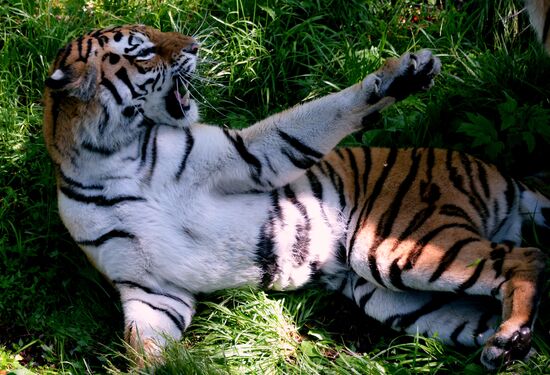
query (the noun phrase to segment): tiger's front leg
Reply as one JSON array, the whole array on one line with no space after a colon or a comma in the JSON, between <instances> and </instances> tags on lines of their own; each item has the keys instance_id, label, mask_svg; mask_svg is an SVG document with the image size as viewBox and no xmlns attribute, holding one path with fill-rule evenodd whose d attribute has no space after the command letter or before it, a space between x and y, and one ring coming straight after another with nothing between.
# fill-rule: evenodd
<instances>
[{"instance_id":1,"label":"tiger's front leg","mask_svg":"<svg viewBox=\"0 0 550 375\"><path fill-rule=\"evenodd\" d=\"M329 152L347 135L368 125L371 115L394 103L416 92L428 89L433 83L433 79L440 71L440 60L427 50L422 50L416 53L406 53L398 59L390 59L377 71L369 75L361 82L341 91L292 108L279 114L274 115L248 128L239 131L225 130L227 149L232 150L232 155L225 155L224 159L229 160L218 179L218 184L224 191L239 192L252 190L267 191L286 185L300 176Z\"/></svg>"},{"instance_id":2,"label":"tiger's front leg","mask_svg":"<svg viewBox=\"0 0 550 375\"><path fill-rule=\"evenodd\" d=\"M191 294L179 289L167 291L159 286L153 287L142 285L132 281L122 280L115 280L114 283L119 292L124 313L125 327L125 341L131 346L138 365L143 366L141 358L145 357L150 361L157 362L162 361L162 351L166 344L167 337L178 341L191 322L194 311L194 299Z\"/></svg>"}]
</instances>

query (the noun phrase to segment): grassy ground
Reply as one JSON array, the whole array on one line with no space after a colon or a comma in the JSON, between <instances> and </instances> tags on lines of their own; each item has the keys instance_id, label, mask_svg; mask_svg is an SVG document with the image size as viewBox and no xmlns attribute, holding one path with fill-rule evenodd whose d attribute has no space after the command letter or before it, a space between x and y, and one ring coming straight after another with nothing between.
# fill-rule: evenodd
<instances>
[{"instance_id":1,"label":"grassy ground","mask_svg":"<svg viewBox=\"0 0 550 375\"><path fill-rule=\"evenodd\" d=\"M386 111L378 125L345 141L370 145L437 146L466 150L496 163L517 176L548 170L550 149L550 61L535 42L525 14L517 14L522 4L512 1L459 1L257 0L180 0L158 1L0 0L0 375L13 370L18 374L115 373L130 371L121 340L122 318L115 291L97 274L71 240L57 216L52 170L41 137L41 92L49 63L63 43L92 28L125 23L144 23L167 30L177 30L198 36L203 43L201 73L204 78L195 84L194 94L202 103L204 120L240 128L280 109L354 83L388 57L419 48L431 48L441 57L445 70L430 93L410 99ZM342 298L314 290L283 294L239 290L202 297L196 318L183 341L168 348L168 362L156 373L169 374L218 373L278 374L295 373L346 374L369 373L482 373L478 352L454 350L422 337L401 337L366 319ZM550 308L548 292L544 295L534 345L538 353L529 363L513 365L510 373L547 374L550 363ZM549 249L539 233L529 229L526 241Z\"/></svg>"}]
</instances>

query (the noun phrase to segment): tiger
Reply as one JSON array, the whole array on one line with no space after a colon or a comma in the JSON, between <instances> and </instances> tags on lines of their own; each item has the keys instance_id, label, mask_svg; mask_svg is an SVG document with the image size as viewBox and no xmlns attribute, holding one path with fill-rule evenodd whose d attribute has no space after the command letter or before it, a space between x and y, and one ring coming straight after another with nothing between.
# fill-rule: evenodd
<instances>
[{"instance_id":1,"label":"tiger","mask_svg":"<svg viewBox=\"0 0 550 375\"><path fill-rule=\"evenodd\" d=\"M528 12L531 24L536 33L539 40L544 47L547 53L550 53L550 38L549 34L550 26L550 0L525 0L526 8Z\"/></svg>"},{"instance_id":2,"label":"tiger","mask_svg":"<svg viewBox=\"0 0 550 375\"><path fill-rule=\"evenodd\" d=\"M431 148L400 148L336 147L345 136L368 127L381 110L415 93L430 89L441 70L441 61L428 49L388 59L380 68L352 86L282 111L240 130L200 123L198 104L189 90L197 68L200 45L194 38L141 25L125 25L94 30L74 40L59 51L45 81L43 130L46 147L55 168L59 214L73 240L119 293L124 317L124 338L130 347L159 362L168 340L180 340L193 318L197 296L225 289L246 287L284 291L308 287L323 288L347 296L367 315L402 333L428 335L453 346L482 347L481 361L489 370L529 356L533 328L545 275L546 256L539 248L521 247L521 225L526 222L550 226L550 200L489 164L462 152Z\"/></svg>"}]
</instances>

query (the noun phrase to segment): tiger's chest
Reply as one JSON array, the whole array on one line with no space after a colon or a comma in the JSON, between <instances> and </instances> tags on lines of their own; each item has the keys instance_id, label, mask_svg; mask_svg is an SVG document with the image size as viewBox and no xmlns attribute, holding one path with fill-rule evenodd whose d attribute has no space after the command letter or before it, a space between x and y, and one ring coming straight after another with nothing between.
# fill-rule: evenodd
<instances>
[{"instance_id":1,"label":"tiger's chest","mask_svg":"<svg viewBox=\"0 0 550 375\"><path fill-rule=\"evenodd\" d=\"M114 204L104 205L76 202L63 194L59 195L60 212L73 237L96 267L111 280L153 275L163 284L170 283L196 293L206 293L222 289L251 285L281 290L299 288L309 283L320 270L333 267L337 236L320 215L304 215L303 211L314 212L318 203L309 195L299 196L301 208L295 201L284 197L284 192L267 194L220 194L193 186L174 186L165 183L142 190L138 199L116 202L116 196L109 198ZM274 207L273 194L281 195Z\"/></svg>"},{"instance_id":2,"label":"tiger's chest","mask_svg":"<svg viewBox=\"0 0 550 375\"><path fill-rule=\"evenodd\" d=\"M326 188L322 202L315 198L305 180L297 179L291 188L283 188L265 193L230 194L222 192L211 184L218 167L201 154L202 142L216 142L216 133L210 134L207 141L196 135L192 143L186 133L167 130L151 133L150 140L129 148L128 155L121 156L118 164L97 164L104 169L100 174L123 177L104 181L98 178L95 184L105 187L100 191L85 191L78 187L71 193L60 191L59 196L59 209L64 222L73 237L96 267L111 280L156 276L162 284L171 283L195 293L249 285L278 289L295 289L305 285L320 272L331 273L334 268L335 250L342 235L341 214L337 204L337 192ZM85 169L94 172L100 167Z\"/></svg>"}]
</instances>

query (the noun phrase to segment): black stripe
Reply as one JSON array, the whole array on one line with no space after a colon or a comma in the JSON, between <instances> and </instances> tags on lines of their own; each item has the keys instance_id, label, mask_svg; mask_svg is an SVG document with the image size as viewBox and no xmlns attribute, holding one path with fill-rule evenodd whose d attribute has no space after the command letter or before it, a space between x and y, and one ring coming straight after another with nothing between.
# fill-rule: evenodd
<instances>
[{"instance_id":1,"label":"black stripe","mask_svg":"<svg viewBox=\"0 0 550 375\"><path fill-rule=\"evenodd\" d=\"M242 137L238 134L234 133L234 138L230 135L228 130L224 129L223 132L227 138L232 144L235 148L242 159L248 164L253 167L256 173L255 175L251 175L251 177L257 184L261 185L260 177L262 172L262 165L258 158L249 152L243 141Z\"/></svg>"},{"instance_id":2,"label":"black stripe","mask_svg":"<svg viewBox=\"0 0 550 375\"><path fill-rule=\"evenodd\" d=\"M60 50L59 53L60 58L58 66L62 69L63 68L66 66L66 62L72 51L73 45L73 43L69 43L65 48L64 50ZM61 54L61 53L63 53L62 57Z\"/></svg>"},{"instance_id":3,"label":"black stripe","mask_svg":"<svg viewBox=\"0 0 550 375\"><path fill-rule=\"evenodd\" d=\"M122 67L114 74L128 87L132 95L132 98L135 98L139 96L139 95L135 90L134 86L129 78L126 68Z\"/></svg>"},{"instance_id":4,"label":"black stripe","mask_svg":"<svg viewBox=\"0 0 550 375\"><path fill-rule=\"evenodd\" d=\"M133 239L136 237L133 234L125 231L115 229L108 232L95 239L91 240L80 240L75 242L80 245L85 246L89 246L98 247L102 245L109 240L117 238Z\"/></svg>"},{"instance_id":5,"label":"black stripe","mask_svg":"<svg viewBox=\"0 0 550 375\"><path fill-rule=\"evenodd\" d=\"M258 242L256 246L256 261L259 265L262 271L262 278L260 284L261 288L267 288L272 282L279 269L277 262L277 256L275 252L274 233L275 218L280 216L279 196L276 190L270 192L272 209L265 223L260 230Z\"/></svg>"},{"instance_id":6,"label":"black stripe","mask_svg":"<svg viewBox=\"0 0 550 375\"><path fill-rule=\"evenodd\" d=\"M478 230L470 225L467 224L449 223L440 226L429 232L417 241L413 249L409 253L404 269L408 270L414 267L416 261L420 256L422 252L426 245L430 243L434 238L442 232L447 229L451 229L460 228L479 236Z\"/></svg>"},{"instance_id":7,"label":"black stripe","mask_svg":"<svg viewBox=\"0 0 550 375\"><path fill-rule=\"evenodd\" d=\"M507 223L512 211L514 207L514 203L516 199L516 190L517 186L514 181L510 177L504 176L506 183L506 189L504 193L506 201L505 213L502 215L502 219L498 225L493 231L494 234L498 233L504 226ZM497 216L496 212L494 216Z\"/></svg>"},{"instance_id":8,"label":"black stripe","mask_svg":"<svg viewBox=\"0 0 550 375\"><path fill-rule=\"evenodd\" d=\"M98 126L98 131L101 136L103 136L106 129L109 124L110 118L110 116L109 111L105 105L102 105L102 110L103 108L102 115L103 116L102 120Z\"/></svg>"},{"instance_id":9,"label":"black stripe","mask_svg":"<svg viewBox=\"0 0 550 375\"><path fill-rule=\"evenodd\" d=\"M81 142L81 147L86 150L93 153L99 154L105 156L109 156L113 154L118 150L116 149L110 149L106 147L98 146L85 141Z\"/></svg>"},{"instance_id":10,"label":"black stripe","mask_svg":"<svg viewBox=\"0 0 550 375\"><path fill-rule=\"evenodd\" d=\"M127 280L122 280L116 279L111 282L117 285L121 285L132 288L140 289L148 294L157 295L161 296L166 297L182 304L188 308L191 308L191 305L187 302L179 297L163 292L159 292L133 281Z\"/></svg>"},{"instance_id":11,"label":"black stripe","mask_svg":"<svg viewBox=\"0 0 550 375\"><path fill-rule=\"evenodd\" d=\"M167 309L158 307L150 303L143 300L134 298L130 298L122 302L128 302L133 301L142 303L148 306L152 309L163 313L177 326L179 330L183 332L185 330L186 322L185 318L177 312L172 312Z\"/></svg>"},{"instance_id":12,"label":"black stripe","mask_svg":"<svg viewBox=\"0 0 550 375\"><path fill-rule=\"evenodd\" d=\"M445 253L440 261L438 266L430 278L428 282L432 283L440 278L443 273L449 268L456 258L462 249L469 244L473 242L480 242L479 238L470 237L468 238L462 239L454 243L450 248L445 251Z\"/></svg>"},{"instance_id":13,"label":"black stripe","mask_svg":"<svg viewBox=\"0 0 550 375\"><path fill-rule=\"evenodd\" d=\"M141 90L145 92L147 92L147 85L151 85L154 84L155 81L158 80L159 76L158 74L155 80L155 78L149 78L142 84L136 84L137 87ZM154 90L153 86L151 91L155 91Z\"/></svg>"},{"instance_id":14,"label":"black stripe","mask_svg":"<svg viewBox=\"0 0 550 375\"><path fill-rule=\"evenodd\" d=\"M435 164L435 158L434 149L430 148L427 153L426 164L426 180L420 181L420 200L423 202L428 204L428 207L422 209L415 214L403 232L399 235L397 240L390 251L395 251L402 241L403 241L415 232L433 215L437 208L436 204L441 195L439 186L432 182L433 172L433 168Z\"/></svg>"},{"instance_id":15,"label":"black stripe","mask_svg":"<svg viewBox=\"0 0 550 375\"><path fill-rule=\"evenodd\" d=\"M95 184L91 185L86 185L79 182L65 175L62 170L59 170L60 176L64 183L65 183L74 187L87 190L102 190L104 186Z\"/></svg>"},{"instance_id":16,"label":"black stripe","mask_svg":"<svg viewBox=\"0 0 550 375\"><path fill-rule=\"evenodd\" d=\"M360 308L364 310L366 305L368 302L372 297L377 289L376 287L372 287L374 288L369 292L364 294L357 303Z\"/></svg>"},{"instance_id":17,"label":"black stripe","mask_svg":"<svg viewBox=\"0 0 550 375\"><path fill-rule=\"evenodd\" d=\"M371 248L371 250L378 247L381 242L388 238L392 231L394 223L399 214L404 198L409 191L416 178L418 172L421 159L421 155L416 152L418 151L413 149L410 156L412 160L412 163L408 170L407 176L404 178L397 191L388 210L382 215L378 223L375 234L376 236L375 243ZM388 163L387 169L391 169Z\"/></svg>"},{"instance_id":18,"label":"black stripe","mask_svg":"<svg viewBox=\"0 0 550 375\"><path fill-rule=\"evenodd\" d=\"M347 260L347 252L345 247L341 242L340 244L339 242L338 247L336 254L336 259L340 264L345 265L348 263Z\"/></svg>"},{"instance_id":19,"label":"black stripe","mask_svg":"<svg viewBox=\"0 0 550 375\"><path fill-rule=\"evenodd\" d=\"M354 215L356 211L359 206L360 189L359 188L359 173L357 165L356 160L351 151L349 149L350 163L354 176L354 200L352 208L349 215L348 220L346 224L346 228L349 228ZM364 168L362 172L362 178L363 188L362 192L365 197L368 192L369 175L370 171L372 162L371 157L371 148L363 148L359 150L363 153ZM358 215L357 221L359 222L362 216L363 215ZM353 242L355 241L353 238Z\"/></svg>"},{"instance_id":20,"label":"black stripe","mask_svg":"<svg viewBox=\"0 0 550 375\"><path fill-rule=\"evenodd\" d=\"M61 186L59 189L65 196L73 200L81 202L87 204L94 204L98 206L112 206L122 202L141 201L145 201L145 198L136 196L117 196L110 198L101 195L89 196L78 193L67 187Z\"/></svg>"},{"instance_id":21,"label":"black stripe","mask_svg":"<svg viewBox=\"0 0 550 375\"><path fill-rule=\"evenodd\" d=\"M161 86L165 81L166 79L164 75L160 73L155 77L155 79L151 87L151 90L152 92L156 90L156 87L162 77L162 79Z\"/></svg>"},{"instance_id":22,"label":"black stripe","mask_svg":"<svg viewBox=\"0 0 550 375\"><path fill-rule=\"evenodd\" d=\"M490 198L490 189L489 184L487 179L488 177L486 167L487 165L476 159L475 161L477 166L477 178L481 185L483 190L483 192L486 198Z\"/></svg>"},{"instance_id":23,"label":"black stripe","mask_svg":"<svg viewBox=\"0 0 550 375\"><path fill-rule=\"evenodd\" d=\"M313 166L316 162L316 161L308 157L304 156L300 158L299 158L295 156L287 149L281 149L281 153L288 158L289 161L296 167L300 169L308 169Z\"/></svg>"},{"instance_id":24,"label":"black stripe","mask_svg":"<svg viewBox=\"0 0 550 375\"><path fill-rule=\"evenodd\" d=\"M177 172L175 177L178 181L186 168L188 158L190 154L194 144L194 139L192 135L190 130L186 127L184 130L186 134L186 144L182 160L181 161Z\"/></svg>"},{"instance_id":25,"label":"black stripe","mask_svg":"<svg viewBox=\"0 0 550 375\"><path fill-rule=\"evenodd\" d=\"M147 174L145 178L145 182L149 184L151 182L152 176L153 175L156 164L157 158L157 139L160 126L155 128L155 133L152 140L151 153L151 160L148 173Z\"/></svg>"},{"instance_id":26,"label":"black stripe","mask_svg":"<svg viewBox=\"0 0 550 375\"><path fill-rule=\"evenodd\" d=\"M434 204L428 207L417 212L411 220L408 225L403 232L399 235L397 240L392 247L390 251L392 252L396 250L399 245L406 239L414 233L421 228L421 227L434 213L437 208Z\"/></svg>"},{"instance_id":27,"label":"black stripe","mask_svg":"<svg viewBox=\"0 0 550 375\"><path fill-rule=\"evenodd\" d=\"M489 300L487 299L483 305L484 311L479 318L477 326L473 333L474 337L474 340L477 345L481 345L482 344L479 340L481 334L491 328L488 324L489 320L494 316L499 314L498 307L496 306L501 304L495 300Z\"/></svg>"},{"instance_id":28,"label":"black stripe","mask_svg":"<svg viewBox=\"0 0 550 375\"><path fill-rule=\"evenodd\" d=\"M306 177L307 177L313 194L316 199L320 201L319 203L322 204L323 196L323 187L319 180L316 176L312 171L313 170L308 170L306 173Z\"/></svg>"},{"instance_id":29,"label":"black stripe","mask_svg":"<svg viewBox=\"0 0 550 375\"><path fill-rule=\"evenodd\" d=\"M105 77L103 77L100 83L102 85L108 89L111 93L117 104L120 105L122 104L122 99L116 88L112 82Z\"/></svg>"},{"instance_id":30,"label":"black stripe","mask_svg":"<svg viewBox=\"0 0 550 375\"><path fill-rule=\"evenodd\" d=\"M457 288L457 292L463 292L475 284L479 278L486 262L486 259L483 259L478 262L476 268L471 276Z\"/></svg>"},{"instance_id":31,"label":"black stripe","mask_svg":"<svg viewBox=\"0 0 550 375\"><path fill-rule=\"evenodd\" d=\"M150 139L151 133L153 129L153 126L146 126L145 132L141 134L143 134L143 138L141 147L140 152L140 168L144 166L146 162L147 158L147 154L148 146ZM147 123L145 121L142 125Z\"/></svg>"},{"instance_id":32,"label":"black stripe","mask_svg":"<svg viewBox=\"0 0 550 375\"><path fill-rule=\"evenodd\" d=\"M403 270L399 267L398 263L400 259L394 259L394 260L390 266L389 270L389 274L390 282L395 288L402 290L412 290L411 288L406 286L403 282L401 277Z\"/></svg>"},{"instance_id":33,"label":"black stripe","mask_svg":"<svg viewBox=\"0 0 550 375\"><path fill-rule=\"evenodd\" d=\"M385 323L392 326L394 322L397 323L398 327L405 329L415 323L421 317L431 313L440 309L456 299L453 295L449 293L433 293L430 301L421 307L414 311L406 314L401 314L395 315L385 320Z\"/></svg>"},{"instance_id":34,"label":"black stripe","mask_svg":"<svg viewBox=\"0 0 550 375\"><path fill-rule=\"evenodd\" d=\"M368 191L369 183L369 179L370 173L372 166L372 158L371 154L372 150L369 148L363 148L360 150L362 150L364 157L363 162L364 160L364 168L362 172L363 180L363 193L366 195Z\"/></svg>"},{"instance_id":35,"label":"black stripe","mask_svg":"<svg viewBox=\"0 0 550 375\"><path fill-rule=\"evenodd\" d=\"M493 228L491 233L488 236L489 239L492 239L497 232L498 234L498 232L503 224L498 222L500 214L500 204L498 199L494 199L493 202L492 206L491 217L493 218L491 228Z\"/></svg>"},{"instance_id":36,"label":"black stripe","mask_svg":"<svg viewBox=\"0 0 550 375\"><path fill-rule=\"evenodd\" d=\"M360 187L359 186L359 175L357 163L352 151L350 148L344 150L348 153L349 161L349 165L351 168L354 183L353 190L354 196L353 200L353 204L349 214L348 221L346 227L348 227L356 210L357 210L359 202Z\"/></svg>"},{"instance_id":37,"label":"black stripe","mask_svg":"<svg viewBox=\"0 0 550 375\"><path fill-rule=\"evenodd\" d=\"M475 180L472 167L472 162L468 156L464 153L459 153L459 159L465 171L465 175L469 180L469 191L464 193L468 198L469 202L476 210L478 214L481 219L482 223L485 233L487 232L487 225L488 209L484 201L478 191L475 185Z\"/></svg>"},{"instance_id":38,"label":"black stripe","mask_svg":"<svg viewBox=\"0 0 550 375\"><path fill-rule=\"evenodd\" d=\"M440 215L444 215L446 216L463 218L467 223L473 226L475 226L471 217L467 214L465 210L460 207L457 206L452 204L445 204L440 207L439 212Z\"/></svg>"},{"instance_id":39,"label":"black stripe","mask_svg":"<svg viewBox=\"0 0 550 375\"><path fill-rule=\"evenodd\" d=\"M85 53L80 56L79 60L84 61L82 62L87 63L89 57L92 50L92 40L91 38L87 38L86 43L87 49Z\"/></svg>"},{"instance_id":40,"label":"black stripe","mask_svg":"<svg viewBox=\"0 0 550 375\"><path fill-rule=\"evenodd\" d=\"M134 37L134 35L130 35L128 38L128 44L132 47L126 48L125 47L124 52L127 53L135 50L140 44L139 42L135 44L132 44Z\"/></svg>"},{"instance_id":41,"label":"black stripe","mask_svg":"<svg viewBox=\"0 0 550 375\"><path fill-rule=\"evenodd\" d=\"M304 221L304 224L296 224L296 234L295 241L292 246L292 253L294 260L298 266L301 266L306 260L309 254L311 223L306 208L296 197L295 193L291 189L288 184L284 189L285 195L298 210Z\"/></svg>"},{"instance_id":42,"label":"black stripe","mask_svg":"<svg viewBox=\"0 0 550 375\"><path fill-rule=\"evenodd\" d=\"M342 177L338 174L333 166L327 161L320 163L320 169L324 175L329 177L334 188L338 195L339 199L339 205L340 210L344 210L346 203L344 192L344 185ZM325 172L324 167L328 170Z\"/></svg>"},{"instance_id":43,"label":"black stripe","mask_svg":"<svg viewBox=\"0 0 550 375\"><path fill-rule=\"evenodd\" d=\"M492 246L495 249L491 251L490 256L490 257L493 262L493 269L495 272L495 278L498 278L502 274L503 268L504 259L506 255L506 251L501 247L500 247L496 244L493 243Z\"/></svg>"},{"instance_id":44,"label":"black stripe","mask_svg":"<svg viewBox=\"0 0 550 375\"><path fill-rule=\"evenodd\" d=\"M357 235L363 224L367 219L377 198L380 194L388 176L396 161L398 150L394 148L391 148L381 173L376 182L371 193L367 199L367 204L364 205L359 215L357 225L353 233L347 255L348 260L350 259L356 239ZM381 279L380 274L377 268L376 257L369 254L368 261L371 273L380 285L385 286Z\"/></svg>"},{"instance_id":45,"label":"black stripe","mask_svg":"<svg viewBox=\"0 0 550 375\"><path fill-rule=\"evenodd\" d=\"M85 62L84 58L83 60L83 55L82 51L83 47L82 45L83 41L83 37L81 36L76 40L78 53L79 58L75 60L77 61L81 61Z\"/></svg>"},{"instance_id":46,"label":"black stripe","mask_svg":"<svg viewBox=\"0 0 550 375\"><path fill-rule=\"evenodd\" d=\"M455 347L459 347L463 346L458 339L460 335L464 330L468 322L466 321L463 322L463 323L457 326L450 336L451 341L452 341L455 346Z\"/></svg>"},{"instance_id":47,"label":"black stripe","mask_svg":"<svg viewBox=\"0 0 550 375\"><path fill-rule=\"evenodd\" d=\"M378 222L375 233L375 238L368 252L369 264L370 270L372 275L380 285L384 285L377 263L377 256L378 248L389 236L393 229L393 225L398 215L405 197L416 177L421 158L413 148L410 155L412 162L409 172L399 186L390 206L387 211L383 213ZM389 154L388 160L383 172L385 174L382 180L385 180L390 171L393 167L397 158L397 150L394 155ZM380 185L380 189L374 196L374 192L369 198L373 204L381 191L382 185ZM367 216L370 214L367 211Z\"/></svg>"},{"instance_id":48,"label":"black stripe","mask_svg":"<svg viewBox=\"0 0 550 375\"><path fill-rule=\"evenodd\" d=\"M466 174L470 180L470 187L471 195L473 194L478 203L480 207L480 213L483 218L487 218L488 214L488 209L486 205L485 201L482 197L475 183L477 181L479 181L480 176L483 172L479 170L474 172L473 165L474 162L477 162L477 160L472 160L472 158L467 155L460 152L461 160L465 168ZM480 165L476 163L476 167ZM484 224L486 224L485 221L484 219Z\"/></svg>"},{"instance_id":49,"label":"black stripe","mask_svg":"<svg viewBox=\"0 0 550 375\"><path fill-rule=\"evenodd\" d=\"M285 132L279 129L278 132L279 136L286 142L296 150L303 154L319 159L323 157L323 153L320 152L304 144L303 142L296 138L291 136Z\"/></svg>"}]
</instances>

